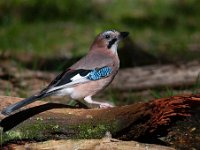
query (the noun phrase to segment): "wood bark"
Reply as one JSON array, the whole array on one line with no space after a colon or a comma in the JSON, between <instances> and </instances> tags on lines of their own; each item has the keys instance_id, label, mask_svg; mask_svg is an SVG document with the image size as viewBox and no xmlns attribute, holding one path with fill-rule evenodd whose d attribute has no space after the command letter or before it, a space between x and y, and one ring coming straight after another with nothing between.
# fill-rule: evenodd
<instances>
[{"instance_id":1,"label":"wood bark","mask_svg":"<svg viewBox=\"0 0 200 150\"><path fill-rule=\"evenodd\" d=\"M196 95L178 96L153 100L145 103L141 103L104 109L80 109L82 108L75 109L63 104L40 102L36 102L28 106L27 109L20 111L10 116L6 117L1 115L1 121L0 125L4 131L3 136L3 141L8 141L14 139L32 139L43 140L55 138L57 139L86 138L102 138L108 130L114 138L125 140L136 140L152 138L156 138L157 135L164 135L169 127L178 120L188 116L192 116L192 109L200 104L200 94ZM0 105L0 110L12 103L22 100L20 98L4 97L0 97L1 104ZM14 137L10 136L14 134Z\"/></svg>"}]
</instances>

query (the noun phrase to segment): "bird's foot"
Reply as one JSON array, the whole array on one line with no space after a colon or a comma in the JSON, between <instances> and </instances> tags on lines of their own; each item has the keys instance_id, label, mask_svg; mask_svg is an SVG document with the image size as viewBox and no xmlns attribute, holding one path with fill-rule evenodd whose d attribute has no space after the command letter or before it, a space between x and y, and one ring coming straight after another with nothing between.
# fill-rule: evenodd
<instances>
[{"instance_id":1,"label":"bird's foot","mask_svg":"<svg viewBox=\"0 0 200 150\"><path fill-rule=\"evenodd\" d=\"M99 105L100 108L106 108L115 107L113 105L108 103L91 100L93 99L89 96L87 97L84 98L84 99L87 103L91 104L95 104Z\"/></svg>"}]
</instances>

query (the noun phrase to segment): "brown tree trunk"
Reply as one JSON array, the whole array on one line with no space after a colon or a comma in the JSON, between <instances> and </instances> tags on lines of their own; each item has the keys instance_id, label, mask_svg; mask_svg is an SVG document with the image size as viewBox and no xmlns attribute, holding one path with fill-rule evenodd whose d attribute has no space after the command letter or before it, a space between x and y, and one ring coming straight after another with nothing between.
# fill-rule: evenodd
<instances>
[{"instance_id":1,"label":"brown tree trunk","mask_svg":"<svg viewBox=\"0 0 200 150\"><path fill-rule=\"evenodd\" d=\"M154 100L144 103L140 103L118 107L103 109L73 109L66 105L53 103L36 102L28 106L29 108L7 117L1 116L1 121L0 125L4 131L2 139L4 141L8 141L14 139L34 139L41 140L54 138L58 139L79 138L102 138L108 130L114 138L126 140L135 140L151 136L151 138L156 136L157 134L161 135L165 133L170 124L184 117L192 115L192 109L196 106L200 104L200 95L199 95L177 96ZM0 110L10 104L21 100L20 98L6 97L0 97L1 104L0 105Z\"/></svg>"}]
</instances>

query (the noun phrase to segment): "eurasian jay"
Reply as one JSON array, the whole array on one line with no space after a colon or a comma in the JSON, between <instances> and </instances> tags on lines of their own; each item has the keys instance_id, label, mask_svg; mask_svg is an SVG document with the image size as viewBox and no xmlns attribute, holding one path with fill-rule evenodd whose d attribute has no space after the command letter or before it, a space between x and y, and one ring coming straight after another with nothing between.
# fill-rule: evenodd
<instances>
[{"instance_id":1,"label":"eurasian jay","mask_svg":"<svg viewBox=\"0 0 200 150\"><path fill-rule=\"evenodd\" d=\"M93 42L87 55L74 64L56 77L49 85L37 94L9 106L2 111L2 114L8 115L14 111L37 100L44 98L48 96L56 95L63 96L67 95L74 100L78 100L83 99L87 102L91 104L98 104L102 108L108 107L112 107L112 105L108 103L104 103L92 100L92 96L99 92L109 85L112 81L117 73L119 68L119 63L120 63L117 51L118 44L120 40L128 36L129 32L119 32L115 30L108 30L98 35Z\"/></svg>"}]
</instances>

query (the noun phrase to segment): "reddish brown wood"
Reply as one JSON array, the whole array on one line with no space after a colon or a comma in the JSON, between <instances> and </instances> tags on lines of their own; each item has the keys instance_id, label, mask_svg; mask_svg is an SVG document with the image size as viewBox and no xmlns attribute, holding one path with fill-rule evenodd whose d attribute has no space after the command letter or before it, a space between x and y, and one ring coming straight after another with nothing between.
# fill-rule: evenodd
<instances>
[{"instance_id":1,"label":"reddish brown wood","mask_svg":"<svg viewBox=\"0 0 200 150\"><path fill-rule=\"evenodd\" d=\"M114 138L129 140L132 139L138 139L147 137L151 136L152 138L158 134L161 135L165 133L170 126L172 124L179 120L192 115L192 111L194 107L200 105L200 94L195 95L175 96L167 98L163 98L154 100L144 103L140 103L124 106L105 109L77 109L67 108L68 106L61 104L48 103L40 102L36 102L28 107L30 108L5 118L1 122L1 126L6 130L16 130L23 132L22 128L32 125L38 124L38 118L43 118L39 121L45 124L54 126L55 124L59 126L59 130L53 130L52 128L42 129L39 128L34 130L34 133L43 134L46 139L54 137L56 133L56 135L62 135L61 138L71 138L75 137L84 138L98 138L103 137L106 131L110 131ZM0 107L1 110L9 104L20 100L19 98L5 97L0 97L1 102ZM96 131L101 133L97 135ZM100 129L97 128L100 126ZM14 129L11 127L15 127Z\"/></svg>"}]
</instances>

